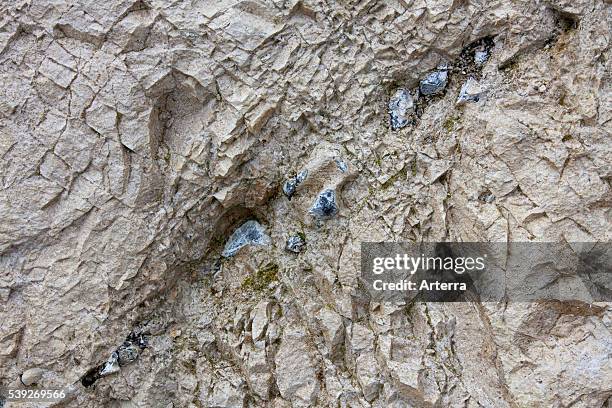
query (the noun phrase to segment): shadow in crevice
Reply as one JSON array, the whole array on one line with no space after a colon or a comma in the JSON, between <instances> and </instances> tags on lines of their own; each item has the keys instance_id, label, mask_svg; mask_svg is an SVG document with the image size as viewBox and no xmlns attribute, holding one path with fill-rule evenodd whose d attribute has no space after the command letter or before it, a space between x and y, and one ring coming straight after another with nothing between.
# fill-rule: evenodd
<instances>
[{"instance_id":1,"label":"shadow in crevice","mask_svg":"<svg viewBox=\"0 0 612 408\"><path fill-rule=\"evenodd\" d=\"M236 206L226 210L219 218L213 229L211 242L209 249L208 254L212 256L216 256L220 254L229 237L236 229L249 220L254 220L263 225L267 224L266 217L262 209L249 208L241 206Z\"/></svg>"}]
</instances>

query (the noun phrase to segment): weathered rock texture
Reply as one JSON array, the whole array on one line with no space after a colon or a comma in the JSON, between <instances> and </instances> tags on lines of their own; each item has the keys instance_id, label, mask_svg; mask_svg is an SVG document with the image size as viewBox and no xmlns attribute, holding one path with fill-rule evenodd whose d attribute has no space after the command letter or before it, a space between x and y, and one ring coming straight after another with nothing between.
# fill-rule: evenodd
<instances>
[{"instance_id":1,"label":"weathered rock texture","mask_svg":"<svg viewBox=\"0 0 612 408\"><path fill-rule=\"evenodd\" d=\"M128 0L84 1L8 0L0 4L0 385L15 386L22 382L70 390L61 407L99 407L610 407L612 391L612 316L609 305L523 304L417 304L405 307L372 304L357 295L360 241L388 240L524 240L609 241L612 237L610 206L612 172L610 42L611 4L601 0L528 0L272 1L206 0L194 1ZM412 119L401 130L391 130L388 103L398 89L408 89L414 97L420 81L442 64L448 64L447 86L436 95L418 97ZM146 333L148 344L130 363L86 388L81 383L85 373L106 362L131 333ZM242 247L232 258L219 258L226 241L236 226L255 219L266 229L271 245ZM310 213L320 193L333 190L337 213L321 218ZM461 88L472 77L478 84L478 99L456 104ZM309 171L289 200L282 192L282 185L303 170ZM307 243L299 255L284 249L289 236L299 236Z\"/></svg>"}]
</instances>

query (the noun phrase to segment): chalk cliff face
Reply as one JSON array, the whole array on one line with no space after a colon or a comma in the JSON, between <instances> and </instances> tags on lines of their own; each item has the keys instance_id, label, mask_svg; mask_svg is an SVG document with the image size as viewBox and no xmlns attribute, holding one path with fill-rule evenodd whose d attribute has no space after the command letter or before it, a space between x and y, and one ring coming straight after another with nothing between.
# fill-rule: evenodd
<instances>
[{"instance_id":1,"label":"chalk cliff face","mask_svg":"<svg viewBox=\"0 0 612 408\"><path fill-rule=\"evenodd\" d=\"M66 407L612 407L612 315L609 305L553 302L511 304L469 303L419 303L408 306L379 305L357 295L361 241L611 241L612 107L610 46L612 7L609 0L485 0L293 1L7 0L0 7L0 386L34 385L67 389Z\"/></svg>"}]
</instances>

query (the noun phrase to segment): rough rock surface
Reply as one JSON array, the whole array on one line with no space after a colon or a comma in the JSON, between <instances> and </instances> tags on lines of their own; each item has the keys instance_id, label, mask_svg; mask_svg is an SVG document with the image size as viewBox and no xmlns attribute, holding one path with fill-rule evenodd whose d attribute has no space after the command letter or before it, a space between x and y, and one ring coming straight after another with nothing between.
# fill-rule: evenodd
<instances>
[{"instance_id":1,"label":"rough rock surface","mask_svg":"<svg viewBox=\"0 0 612 408\"><path fill-rule=\"evenodd\" d=\"M553 302L502 305L477 303L376 305L357 295L360 241L526 241L611 241L612 119L611 37L612 4L599 0L444 1L440 0L314 2L305 0L167 2L159 0L55 1L11 0L0 3L0 386L19 386L21 381L69 391L62 407L549 407L598 408L612 405L612 315L609 304L571 306ZM441 64L449 64L444 90L416 100L415 120L400 129L390 129L388 102L398 88L412 90ZM134 361L84 387L84 375L104 363L134 330L147 334L147 345ZM235 228L254 218L266 229L271 245L247 245L230 258L221 258L222 249ZM309 213L320 192L333 191L337 212L323 222ZM456 106L460 88L472 76L487 93L479 102ZM308 245L299 255L285 251L287 235L300 231ZM288 198L281 192L284 182L307 173ZM475 55L484 39L491 43L487 59Z\"/></svg>"}]
</instances>

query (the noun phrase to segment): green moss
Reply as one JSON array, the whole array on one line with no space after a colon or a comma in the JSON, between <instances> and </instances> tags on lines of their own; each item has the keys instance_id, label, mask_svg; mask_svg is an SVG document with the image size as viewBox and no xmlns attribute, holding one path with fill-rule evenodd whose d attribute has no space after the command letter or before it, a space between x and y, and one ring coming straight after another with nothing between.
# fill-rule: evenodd
<instances>
[{"instance_id":1,"label":"green moss","mask_svg":"<svg viewBox=\"0 0 612 408\"><path fill-rule=\"evenodd\" d=\"M192 401L192 404L196 406L196 408L203 408L199 398L195 397L194 398ZM198 381L196 387L196 388L193 393L194 396L199 396L200 394L200 381Z\"/></svg>"},{"instance_id":2,"label":"green moss","mask_svg":"<svg viewBox=\"0 0 612 408\"><path fill-rule=\"evenodd\" d=\"M187 361L183 361L182 364L185 368L186 370L195 375L196 373L196 362L193 360L189 360Z\"/></svg>"},{"instance_id":3,"label":"green moss","mask_svg":"<svg viewBox=\"0 0 612 408\"><path fill-rule=\"evenodd\" d=\"M278 280L278 272L279 268L277 264L270 262L263 267L259 269L256 273L252 274L245 279L242 284L242 288L248 290L256 291L258 292L267 289L270 284L271 283Z\"/></svg>"},{"instance_id":4,"label":"green moss","mask_svg":"<svg viewBox=\"0 0 612 408\"><path fill-rule=\"evenodd\" d=\"M407 179L407 169L408 168L404 167L402 169L382 184L382 189L387 189L392 186L395 182L396 181L401 178Z\"/></svg>"},{"instance_id":5,"label":"green moss","mask_svg":"<svg viewBox=\"0 0 612 408\"><path fill-rule=\"evenodd\" d=\"M382 165L382 159L378 156L376 154L375 162L378 167L381 167Z\"/></svg>"},{"instance_id":6,"label":"green moss","mask_svg":"<svg viewBox=\"0 0 612 408\"><path fill-rule=\"evenodd\" d=\"M162 159L168 164L170 164L171 154L169 150L166 150L166 151Z\"/></svg>"},{"instance_id":7,"label":"green moss","mask_svg":"<svg viewBox=\"0 0 612 408\"><path fill-rule=\"evenodd\" d=\"M498 71L508 73L515 70L519 65L519 57L520 56L516 55L502 62L498 65Z\"/></svg>"},{"instance_id":8,"label":"green moss","mask_svg":"<svg viewBox=\"0 0 612 408\"><path fill-rule=\"evenodd\" d=\"M446 131L450 133L454 130L456 124L459 122L460 118L459 116L454 116L446 119L443 123L443 127Z\"/></svg>"},{"instance_id":9,"label":"green moss","mask_svg":"<svg viewBox=\"0 0 612 408\"><path fill-rule=\"evenodd\" d=\"M303 267L303 269L305 272L309 272L313 271L313 267L310 263L306 261Z\"/></svg>"},{"instance_id":10,"label":"green moss","mask_svg":"<svg viewBox=\"0 0 612 408\"><path fill-rule=\"evenodd\" d=\"M410 317L413 311L416 304L417 303L415 298L413 298L405 307L404 311L406 315Z\"/></svg>"},{"instance_id":11,"label":"green moss","mask_svg":"<svg viewBox=\"0 0 612 408\"><path fill-rule=\"evenodd\" d=\"M456 153L457 155L461 155L462 151L461 144L459 143L457 143L456 148Z\"/></svg>"}]
</instances>

